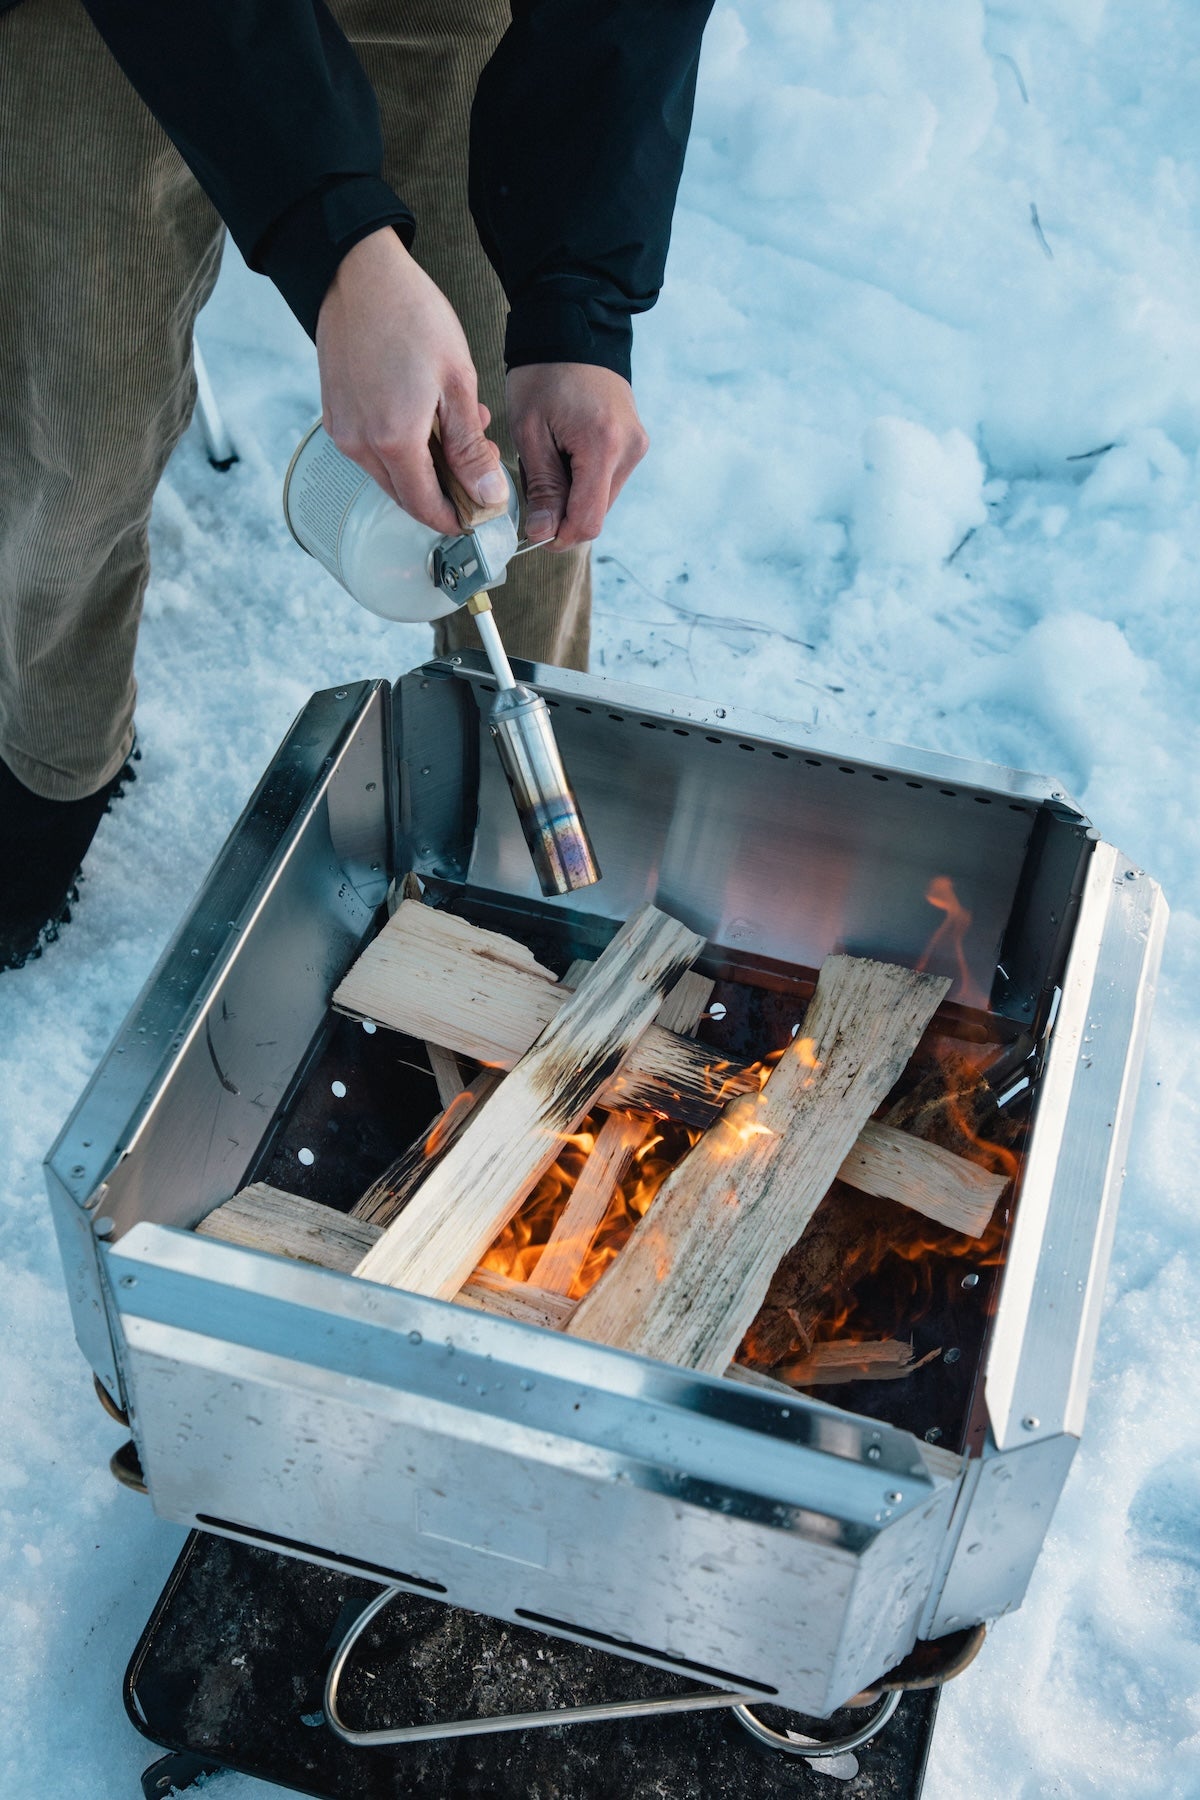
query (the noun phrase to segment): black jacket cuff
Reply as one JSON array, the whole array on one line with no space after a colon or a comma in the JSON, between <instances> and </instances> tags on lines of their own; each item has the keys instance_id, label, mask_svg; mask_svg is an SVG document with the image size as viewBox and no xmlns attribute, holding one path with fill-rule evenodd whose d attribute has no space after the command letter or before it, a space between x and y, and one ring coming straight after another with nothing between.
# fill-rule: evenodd
<instances>
[{"instance_id":1,"label":"black jacket cuff","mask_svg":"<svg viewBox=\"0 0 1200 1800\"><path fill-rule=\"evenodd\" d=\"M572 362L608 368L629 381L631 377L632 323L629 313L594 294L572 293L566 283L557 287L542 286L513 299L504 345L507 368L547 362Z\"/></svg>"},{"instance_id":2,"label":"black jacket cuff","mask_svg":"<svg viewBox=\"0 0 1200 1800\"><path fill-rule=\"evenodd\" d=\"M317 319L323 299L342 259L354 245L373 232L390 224L409 248L416 232L414 214L382 179L364 174L333 181L309 194L294 205L266 232L249 260L252 267L272 280L309 336L315 337Z\"/></svg>"}]
</instances>

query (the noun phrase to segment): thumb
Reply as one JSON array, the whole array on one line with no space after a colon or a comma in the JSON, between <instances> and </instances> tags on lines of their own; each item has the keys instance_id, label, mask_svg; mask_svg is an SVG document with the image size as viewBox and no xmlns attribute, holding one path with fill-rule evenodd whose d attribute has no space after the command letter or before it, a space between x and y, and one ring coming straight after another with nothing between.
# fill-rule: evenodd
<instances>
[{"instance_id":1,"label":"thumb","mask_svg":"<svg viewBox=\"0 0 1200 1800\"><path fill-rule=\"evenodd\" d=\"M506 503L509 491L507 480L501 468L498 448L483 435L479 407L474 395L457 397L446 395L439 406L431 447L435 463L465 526L469 527Z\"/></svg>"},{"instance_id":2,"label":"thumb","mask_svg":"<svg viewBox=\"0 0 1200 1800\"><path fill-rule=\"evenodd\" d=\"M571 486L570 467L548 427L542 424L537 429L521 432L521 466L526 499L525 535L533 542L542 542L553 538L559 530L566 510Z\"/></svg>"}]
</instances>

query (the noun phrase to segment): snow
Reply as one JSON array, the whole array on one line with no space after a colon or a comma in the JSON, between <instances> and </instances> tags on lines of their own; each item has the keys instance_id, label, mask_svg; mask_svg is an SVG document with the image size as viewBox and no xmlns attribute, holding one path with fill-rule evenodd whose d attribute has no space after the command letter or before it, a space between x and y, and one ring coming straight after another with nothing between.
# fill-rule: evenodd
<instances>
[{"instance_id":1,"label":"snow","mask_svg":"<svg viewBox=\"0 0 1200 1800\"><path fill-rule=\"evenodd\" d=\"M1195 113L1200 13L1188 0L856 0L748 0L718 7L710 31L665 296L638 328L635 385L654 446L597 546L597 672L841 729L1051 772L1130 859L1162 881L1174 910L1100 1331L1087 1435L1021 1612L995 1625L981 1659L945 1693L926 1792L930 1800L1143 1795L1178 1800L1200 1791L1200 1237L1192 1174L1200 1161L1197 788L1200 345ZM286 537L278 497L288 453L317 410L313 353L272 293L230 258L200 334L242 461L224 477L210 471L194 429L171 462L153 518L154 567L140 652L140 779L100 829L77 918L43 960L0 981L0 1198L4 1383L0 1384L0 1796L128 1797L151 1756L120 1710L120 1672L182 1538L105 1471L121 1433L97 1408L72 1333L38 1164L295 712L315 688L410 667L427 652L425 628L388 625L357 609ZM229 1800L275 1791L230 1775L205 1790Z\"/></svg>"}]
</instances>

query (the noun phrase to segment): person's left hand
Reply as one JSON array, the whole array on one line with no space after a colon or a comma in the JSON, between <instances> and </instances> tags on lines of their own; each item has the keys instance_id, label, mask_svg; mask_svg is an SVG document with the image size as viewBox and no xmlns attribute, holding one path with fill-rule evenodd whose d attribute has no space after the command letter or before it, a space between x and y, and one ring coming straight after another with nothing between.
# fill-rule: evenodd
<instances>
[{"instance_id":1,"label":"person's left hand","mask_svg":"<svg viewBox=\"0 0 1200 1800\"><path fill-rule=\"evenodd\" d=\"M521 462L527 501L526 536L535 543L555 538L554 549L564 550L595 539L614 500L650 444L637 412L630 386L619 374L601 367L573 362L524 365L511 371L507 379L508 422Z\"/></svg>"}]
</instances>

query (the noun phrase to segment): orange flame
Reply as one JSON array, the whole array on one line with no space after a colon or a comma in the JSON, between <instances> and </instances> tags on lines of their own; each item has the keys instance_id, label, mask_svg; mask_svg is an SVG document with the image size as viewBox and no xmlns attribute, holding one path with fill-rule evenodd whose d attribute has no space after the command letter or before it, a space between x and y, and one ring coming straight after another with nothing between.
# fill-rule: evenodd
<instances>
[{"instance_id":1,"label":"orange flame","mask_svg":"<svg viewBox=\"0 0 1200 1800\"><path fill-rule=\"evenodd\" d=\"M950 877L940 875L933 878L925 894L926 901L945 915L940 925L936 928L916 966L917 972L927 972L935 957L940 958L945 951L952 958L957 974L958 991L955 997L964 1004L986 1011L987 997L971 974L965 955L965 939L973 920L973 914L960 903Z\"/></svg>"}]
</instances>

